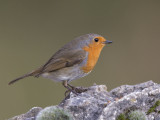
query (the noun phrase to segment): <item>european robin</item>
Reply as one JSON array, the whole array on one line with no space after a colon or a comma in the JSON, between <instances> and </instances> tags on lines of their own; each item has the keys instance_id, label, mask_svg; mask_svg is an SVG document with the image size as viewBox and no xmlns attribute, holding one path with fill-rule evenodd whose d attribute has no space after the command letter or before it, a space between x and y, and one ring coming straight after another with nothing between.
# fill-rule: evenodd
<instances>
[{"instance_id":1,"label":"european robin","mask_svg":"<svg viewBox=\"0 0 160 120\"><path fill-rule=\"evenodd\" d=\"M81 36L76 38L70 42L65 45L52 56L44 65L33 71L15 79L10 82L9 81L9 85L14 83L17 81L26 77L32 76L37 77L41 76L52 80L62 82L63 86L68 89L68 90L73 92L74 87L67 83L71 82L70 81L78 79L87 75L91 72L96 64L101 52L102 48L107 44L109 44L113 42L108 40L107 40L103 37L100 35L91 33L89 34L83 35Z\"/></svg>"}]
</instances>

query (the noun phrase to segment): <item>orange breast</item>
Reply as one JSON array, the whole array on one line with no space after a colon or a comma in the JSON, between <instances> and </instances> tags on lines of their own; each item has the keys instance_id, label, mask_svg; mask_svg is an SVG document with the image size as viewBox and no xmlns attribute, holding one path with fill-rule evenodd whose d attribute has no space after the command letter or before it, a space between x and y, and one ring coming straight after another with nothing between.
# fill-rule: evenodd
<instances>
[{"instance_id":1,"label":"orange breast","mask_svg":"<svg viewBox=\"0 0 160 120\"><path fill-rule=\"evenodd\" d=\"M99 46L90 45L89 47L84 47L83 49L88 52L88 57L86 65L82 67L82 70L86 73L90 72L94 67L96 64L98 60L100 54L103 47L103 45Z\"/></svg>"}]
</instances>

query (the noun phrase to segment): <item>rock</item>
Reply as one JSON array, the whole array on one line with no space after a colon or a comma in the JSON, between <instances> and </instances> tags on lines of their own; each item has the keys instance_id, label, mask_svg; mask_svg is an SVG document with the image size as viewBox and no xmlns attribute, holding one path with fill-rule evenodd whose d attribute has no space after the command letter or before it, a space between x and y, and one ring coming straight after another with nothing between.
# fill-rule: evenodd
<instances>
[{"instance_id":1,"label":"rock","mask_svg":"<svg viewBox=\"0 0 160 120\"><path fill-rule=\"evenodd\" d=\"M69 113L65 113L67 114L71 114L73 120L121 120L121 116L125 119L134 119L136 115L136 119L139 120L160 120L160 113L159 109L160 97L160 84L155 83L151 81L135 85L124 85L114 89L109 92L107 91L107 87L104 85L94 85L90 87L89 87L87 91L77 95L73 94L75 93L70 93L59 105L58 107L62 108ZM37 112L32 116L33 115L29 115L28 119L27 118L28 111L26 114L20 115L22 117L16 117L18 119L14 119L15 117L11 119L10 120L35 120L36 118ZM39 108L38 112L41 110ZM136 112L139 111L141 112Z\"/></svg>"},{"instance_id":2,"label":"rock","mask_svg":"<svg viewBox=\"0 0 160 120\"><path fill-rule=\"evenodd\" d=\"M41 107L34 107L27 112L27 113L20 115L14 117L7 120L35 120L35 119L37 115L42 109Z\"/></svg>"},{"instance_id":3,"label":"rock","mask_svg":"<svg viewBox=\"0 0 160 120\"><path fill-rule=\"evenodd\" d=\"M97 120L105 107L112 101L113 103L114 99L114 98L110 96L110 95L107 91L107 87L104 85L96 85L91 87L90 87L88 91L80 94L77 97L76 95L71 93L70 96L70 98L61 103L60 106L64 108L65 109L69 110L73 115L76 120Z\"/></svg>"}]
</instances>

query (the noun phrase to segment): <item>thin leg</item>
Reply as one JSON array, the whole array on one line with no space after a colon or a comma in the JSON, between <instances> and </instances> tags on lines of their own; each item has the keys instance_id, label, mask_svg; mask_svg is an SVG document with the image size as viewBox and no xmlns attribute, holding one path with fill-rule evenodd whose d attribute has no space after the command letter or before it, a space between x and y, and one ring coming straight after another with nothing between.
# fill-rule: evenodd
<instances>
[{"instance_id":1,"label":"thin leg","mask_svg":"<svg viewBox=\"0 0 160 120\"><path fill-rule=\"evenodd\" d=\"M76 87L72 86L73 85L68 84L69 87L72 88L73 91Z\"/></svg>"},{"instance_id":2,"label":"thin leg","mask_svg":"<svg viewBox=\"0 0 160 120\"><path fill-rule=\"evenodd\" d=\"M70 91L76 94L78 93L73 90L68 86L68 82L67 81L63 81L62 85L69 90L66 92ZM65 92L65 94L66 94L66 93Z\"/></svg>"},{"instance_id":3,"label":"thin leg","mask_svg":"<svg viewBox=\"0 0 160 120\"><path fill-rule=\"evenodd\" d=\"M66 90L64 94L65 94L65 98L66 97L68 93L69 96L70 91L68 90Z\"/></svg>"}]
</instances>

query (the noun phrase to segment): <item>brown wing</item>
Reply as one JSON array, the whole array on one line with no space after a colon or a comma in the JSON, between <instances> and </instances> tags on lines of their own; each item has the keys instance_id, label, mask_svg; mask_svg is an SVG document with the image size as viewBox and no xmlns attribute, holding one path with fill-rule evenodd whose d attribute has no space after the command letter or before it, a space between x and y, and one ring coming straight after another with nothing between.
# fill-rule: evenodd
<instances>
[{"instance_id":1,"label":"brown wing","mask_svg":"<svg viewBox=\"0 0 160 120\"><path fill-rule=\"evenodd\" d=\"M47 72L51 72L61 69L65 67L69 67L74 65L77 64L81 63L85 58L86 56L86 52L82 50L77 50L79 51L67 51L63 52L63 54L56 56L51 57L44 66L43 66L37 70L36 69L37 73L38 74L34 75L38 77L41 74Z\"/></svg>"}]
</instances>

